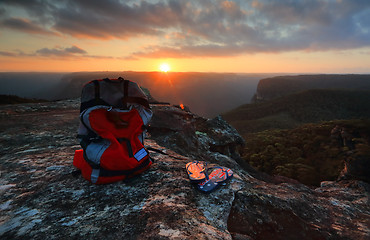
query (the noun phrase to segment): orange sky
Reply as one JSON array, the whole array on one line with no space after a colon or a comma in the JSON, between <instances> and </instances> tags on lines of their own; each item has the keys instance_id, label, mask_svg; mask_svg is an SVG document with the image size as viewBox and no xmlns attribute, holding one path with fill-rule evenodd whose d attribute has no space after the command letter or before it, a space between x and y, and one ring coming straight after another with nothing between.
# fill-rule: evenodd
<instances>
[{"instance_id":1,"label":"orange sky","mask_svg":"<svg viewBox=\"0 0 370 240\"><path fill-rule=\"evenodd\" d=\"M0 4L0 71L56 71L60 72L91 71L158 71L161 63L167 62L173 71L268 73L370 73L370 1L331 0L321 1L272 1L263 0L235 1L204 0L200 1L134 1L87 1L81 0L45 1L31 0L27 1L3 0Z\"/></svg>"}]
</instances>

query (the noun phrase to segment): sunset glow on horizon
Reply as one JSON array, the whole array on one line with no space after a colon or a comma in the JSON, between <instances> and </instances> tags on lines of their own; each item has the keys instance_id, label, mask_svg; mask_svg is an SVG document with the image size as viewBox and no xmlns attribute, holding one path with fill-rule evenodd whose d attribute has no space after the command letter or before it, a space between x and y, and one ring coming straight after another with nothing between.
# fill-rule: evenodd
<instances>
[{"instance_id":1,"label":"sunset glow on horizon","mask_svg":"<svg viewBox=\"0 0 370 240\"><path fill-rule=\"evenodd\" d=\"M160 71L164 72L168 72L171 68L170 68L169 64L165 63L162 63L159 68L160 70Z\"/></svg>"},{"instance_id":2,"label":"sunset glow on horizon","mask_svg":"<svg viewBox=\"0 0 370 240\"><path fill-rule=\"evenodd\" d=\"M0 71L37 71L56 72L101 71L221 72L252 73L370 73L370 1L330 0L303 1L237 0L167 1L163 0L101 1L64 0L26 1L0 1ZM167 67L158 67L163 61L167 61Z\"/></svg>"}]
</instances>

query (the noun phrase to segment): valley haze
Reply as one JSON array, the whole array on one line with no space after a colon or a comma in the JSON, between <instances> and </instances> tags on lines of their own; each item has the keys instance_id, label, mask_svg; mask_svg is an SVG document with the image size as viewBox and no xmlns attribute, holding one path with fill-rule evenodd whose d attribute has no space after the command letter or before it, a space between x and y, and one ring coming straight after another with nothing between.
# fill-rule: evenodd
<instances>
[{"instance_id":1,"label":"valley haze","mask_svg":"<svg viewBox=\"0 0 370 240\"><path fill-rule=\"evenodd\" d=\"M55 100L80 97L81 90L83 85L91 80L107 78L116 78L121 77L136 82L142 87L147 88L156 100L178 105L183 104L189 107L191 111L202 116L208 117L212 117L237 107L243 104L249 103L256 91L257 85L260 79L280 75L269 73L212 73L190 72L136 72L132 71L120 72L101 72L50 73L40 72L6 72L0 73L0 83L2 86L0 94L13 95L28 98L34 98L51 100Z\"/></svg>"}]
</instances>

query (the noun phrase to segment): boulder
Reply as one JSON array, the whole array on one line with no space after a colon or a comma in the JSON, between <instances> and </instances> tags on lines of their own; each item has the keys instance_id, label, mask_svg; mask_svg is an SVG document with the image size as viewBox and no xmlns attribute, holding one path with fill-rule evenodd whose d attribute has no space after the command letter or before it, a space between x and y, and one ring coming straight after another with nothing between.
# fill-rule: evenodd
<instances>
[{"instance_id":1,"label":"boulder","mask_svg":"<svg viewBox=\"0 0 370 240\"><path fill-rule=\"evenodd\" d=\"M217 152L232 157L240 156L241 147L243 147L245 143L243 139L234 128L219 116L213 119L207 119L196 115L186 110L176 107L168 105L153 105L152 109L154 113L149 129L149 132L152 138L162 145L172 149L177 152L184 155L194 156L204 155L204 153L213 152Z\"/></svg>"},{"instance_id":2,"label":"boulder","mask_svg":"<svg viewBox=\"0 0 370 240\"><path fill-rule=\"evenodd\" d=\"M274 184L263 182L259 184L254 183L252 187L238 191L235 196L233 204L228 220L228 229L233 235L243 236L247 239L280 239L284 240L289 239L365 239L369 238L370 234L369 202L368 195L370 189L368 183L353 181L332 182L316 189L312 189L301 184Z\"/></svg>"}]
</instances>

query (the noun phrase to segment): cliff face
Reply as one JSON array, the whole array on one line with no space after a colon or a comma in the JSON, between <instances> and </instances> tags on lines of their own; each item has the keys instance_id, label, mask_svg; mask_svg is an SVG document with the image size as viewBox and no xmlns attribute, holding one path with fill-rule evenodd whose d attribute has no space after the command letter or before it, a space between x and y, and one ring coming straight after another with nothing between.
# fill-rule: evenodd
<instances>
[{"instance_id":1,"label":"cliff face","mask_svg":"<svg viewBox=\"0 0 370 240\"><path fill-rule=\"evenodd\" d=\"M152 152L155 162L151 168L141 175L124 182L100 186L90 184L80 176L72 174L75 170L72 164L74 150L80 148L75 136L78 123L78 100L48 103L0 106L0 126L2 134L0 138L0 239L7 239L152 239L368 239L370 235L369 185L360 181L323 182L321 187L314 189L285 178L271 177L257 172L248 166L240 167L238 163L238 150L244 143L236 131L220 118L209 120L168 105L153 105L154 117L149 130L150 136L146 144L167 154ZM235 174L231 181L211 194L200 193L189 182L184 165L192 160L203 160L231 168Z\"/></svg>"},{"instance_id":2,"label":"cliff face","mask_svg":"<svg viewBox=\"0 0 370 240\"><path fill-rule=\"evenodd\" d=\"M261 79L257 86L257 91L253 101L265 101L284 96L306 90L313 89L341 89L364 90L370 90L370 75L352 74L342 75L308 75L286 76L280 76L269 78Z\"/></svg>"}]
</instances>

